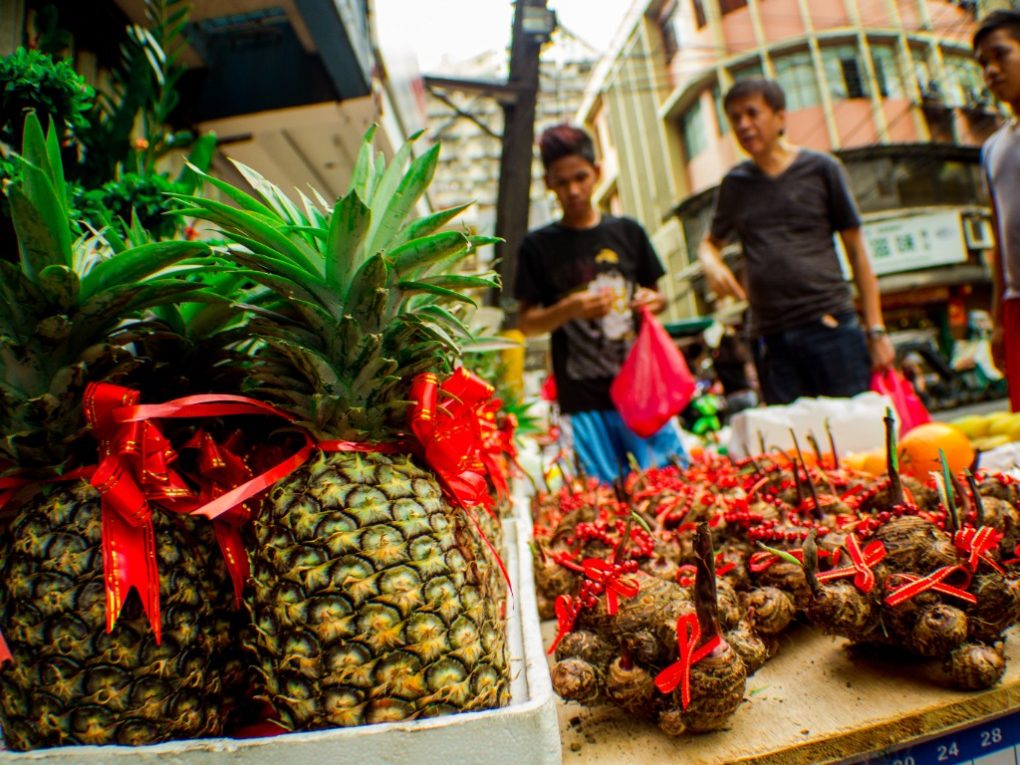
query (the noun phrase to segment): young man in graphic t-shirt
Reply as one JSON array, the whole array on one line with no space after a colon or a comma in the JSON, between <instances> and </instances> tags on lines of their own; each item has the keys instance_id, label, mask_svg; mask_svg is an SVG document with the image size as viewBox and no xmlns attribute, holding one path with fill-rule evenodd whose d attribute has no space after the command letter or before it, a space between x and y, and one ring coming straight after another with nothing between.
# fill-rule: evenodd
<instances>
[{"instance_id":1,"label":"young man in graphic t-shirt","mask_svg":"<svg viewBox=\"0 0 1020 765\"><path fill-rule=\"evenodd\" d=\"M1014 117L988 138L982 149L982 166L991 196L995 222L996 246L993 256L994 287L992 310L993 329L992 344L994 358L998 367L1006 373L1012 411L1020 411L1020 132L1016 119L1020 112L1020 12L997 9L984 18L973 38L973 49L983 72L985 82L994 96L1010 106Z\"/></svg>"},{"instance_id":2,"label":"young man in graphic t-shirt","mask_svg":"<svg viewBox=\"0 0 1020 765\"><path fill-rule=\"evenodd\" d=\"M719 186L711 228L698 250L710 289L719 297L731 296L749 301L752 350L765 403L786 404L802 396L851 396L869 389L872 368L883 371L896 356L883 324L877 281L871 267L861 229L861 221L842 166L832 156L789 145L785 140L785 96L778 83L754 78L738 82L724 97L724 108L740 145L751 157L728 172ZM841 237L861 300L866 329L861 329L850 290L842 273L832 237L836 232ZM723 245L737 237L743 246L745 285L740 284L720 256Z\"/></svg>"},{"instance_id":3,"label":"young man in graphic t-shirt","mask_svg":"<svg viewBox=\"0 0 1020 765\"><path fill-rule=\"evenodd\" d=\"M663 465L672 455L684 455L675 423L669 423L650 439L641 439L624 425L610 398L609 389L635 338L634 309L646 305L654 312L661 311L666 303L654 287L664 271L642 227L632 220L605 215L595 208L591 198L600 174L590 136L574 126L560 125L545 130L539 142L548 188L555 193L562 210L562 220L529 233L521 245L514 296L520 301L519 328L527 336L551 331L553 368L560 408L572 440L571 444L587 474L608 482L615 478L631 453L642 466Z\"/></svg>"}]
</instances>

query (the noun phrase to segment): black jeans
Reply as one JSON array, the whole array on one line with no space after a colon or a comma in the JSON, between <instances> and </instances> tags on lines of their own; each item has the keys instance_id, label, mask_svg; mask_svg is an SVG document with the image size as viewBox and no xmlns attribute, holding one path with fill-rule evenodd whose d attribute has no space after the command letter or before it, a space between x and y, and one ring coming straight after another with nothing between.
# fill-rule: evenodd
<instances>
[{"instance_id":1,"label":"black jeans","mask_svg":"<svg viewBox=\"0 0 1020 765\"><path fill-rule=\"evenodd\" d=\"M787 404L802 396L851 397L870 388L871 363L865 335L854 312L845 312L833 316L837 323L834 327L819 319L799 327L768 335L760 336L751 342L763 398L765 404Z\"/></svg>"}]
</instances>

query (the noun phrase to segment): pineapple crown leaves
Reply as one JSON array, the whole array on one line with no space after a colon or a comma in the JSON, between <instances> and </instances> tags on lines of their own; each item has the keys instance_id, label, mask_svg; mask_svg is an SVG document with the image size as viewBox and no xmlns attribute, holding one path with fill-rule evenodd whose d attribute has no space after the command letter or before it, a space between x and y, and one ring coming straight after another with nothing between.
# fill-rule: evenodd
<instances>
[{"instance_id":1,"label":"pineapple crown leaves","mask_svg":"<svg viewBox=\"0 0 1020 765\"><path fill-rule=\"evenodd\" d=\"M204 179L232 203L179 194L180 213L216 223L230 242L225 251L243 276L275 292L278 302L248 324L259 344L248 385L295 413L300 423L318 435L333 438L386 437L391 429L401 427L411 378L420 371L449 372L469 331L464 318L475 303L467 291L499 287L495 273L459 274L458 269L475 248L495 240L444 229L465 206L409 220L434 174L440 149L436 145L415 157L412 152L414 137L398 149L390 163L373 148L374 127L369 129L361 143L348 191L333 204L299 195L299 205L250 167L235 163L255 196L210 175Z\"/></svg>"},{"instance_id":2,"label":"pineapple crown leaves","mask_svg":"<svg viewBox=\"0 0 1020 765\"><path fill-rule=\"evenodd\" d=\"M62 462L67 440L80 430L80 395L85 384L100 375L100 370L124 369L124 356L117 338L126 321L155 306L183 300L201 293L202 287L185 279L191 272L208 266L208 246L193 242L161 242L113 251L96 243L95 237L73 237L57 136L52 124L45 135L38 120L32 113L26 118L22 154L15 157L23 171L20 179L8 187L20 258L18 265L0 261L0 425L0 449L16 463L52 459L54 465ZM52 454L40 445L49 440Z\"/></svg>"}]
</instances>

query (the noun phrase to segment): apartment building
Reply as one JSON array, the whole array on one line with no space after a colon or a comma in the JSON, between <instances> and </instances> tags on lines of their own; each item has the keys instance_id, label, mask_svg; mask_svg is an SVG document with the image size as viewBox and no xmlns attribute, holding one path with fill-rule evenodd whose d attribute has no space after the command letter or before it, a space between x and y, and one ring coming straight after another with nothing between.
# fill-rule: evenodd
<instances>
[{"instance_id":1,"label":"apartment building","mask_svg":"<svg viewBox=\"0 0 1020 765\"><path fill-rule=\"evenodd\" d=\"M961 326L969 306L987 306L991 279L986 258L991 242L988 202L978 168L979 145L1001 123L1004 113L987 95L969 45L978 17L989 9L987 3L939 0L636 0L611 55L601 63L578 115L597 137L606 173L598 196L603 208L635 216L650 230L671 275L665 285L674 318L710 312L695 250L709 223L715 190L724 173L743 156L722 111L722 96L735 81L760 75L778 80L788 95L788 138L796 145L835 153L845 163L865 221L865 232L880 281L887 318L894 326L929 326L945 333ZM729 253L739 268L739 250Z\"/></svg>"}]
</instances>

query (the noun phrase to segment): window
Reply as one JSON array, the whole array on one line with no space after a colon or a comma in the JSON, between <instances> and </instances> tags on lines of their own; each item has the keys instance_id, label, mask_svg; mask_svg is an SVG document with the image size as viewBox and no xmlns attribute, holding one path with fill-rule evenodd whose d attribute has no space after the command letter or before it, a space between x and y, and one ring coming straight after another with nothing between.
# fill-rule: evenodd
<instances>
[{"instance_id":1,"label":"window","mask_svg":"<svg viewBox=\"0 0 1020 765\"><path fill-rule=\"evenodd\" d=\"M788 111L792 111L817 105L820 101L820 95L814 69L809 52L804 51L777 57L774 62L777 80L785 91Z\"/></svg>"},{"instance_id":2,"label":"window","mask_svg":"<svg viewBox=\"0 0 1020 765\"><path fill-rule=\"evenodd\" d=\"M723 107L723 93L718 82L713 85L711 93L720 135L724 135L729 131L730 127L729 122Z\"/></svg>"},{"instance_id":3,"label":"window","mask_svg":"<svg viewBox=\"0 0 1020 765\"><path fill-rule=\"evenodd\" d=\"M700 96L680 118L682 136L685 152L688 160L694 158L706 148L707 141Z\"/></svg>"},{"instance_id":4,"label":"window","mask_svg":"<svg viewBox=\"0 0 1020 765\"><path fill-rule=\"evenodd\" d=\"M747 0L720 0L720 11L723 16L747 5Z\"/></svg>"},{"instance_id":5,"label":"window","mask_svg":"<svg viewBox=\"0 0 1020 765\"><path fill-rule=\"evenodd\" d=\"M905 96L905 87L898 53L892 45L873 44L871 50L874 69L880 97L901 98Z\"/></svg>"},{"instance_id":6,"label":"window","mask_svg":"<svg viewBox=\"0 0 1020 765\"><path fill-rule=\"evenodd\" d=\"M735 82L746 79L755 78L762 78L764 75L762 64L760 59L756 58L751 61L734 67L730 71L730 75Z\"/></svg>"},{"instance_id":7,"label":"window","mask_svg":"<svg viewBox=\"0 0 1020 765\"><path fill-rule=\"evenodd\" d=\"M822 58L830 93L833 98L839 100L868 97L866 76L859 58L859 51L855 45L841 45L822 49Z\"/></svg>"},{"instance_id":8,"label":"window","mask_svg":"<svg viewBox=\"0 0 1020 765\"><path fill-rule=\"evenodd\" d=\"M946 89L947 103L953 106L970 106L983 102L986 97L981 71L973 60L958 56L946 56L944 60L946 75Z\"/></svg>"},{"instance_id":9,"label":"window","mask_svg":"<svg viewBox=\"0 0 1020 765\"><path fill-rule=\"evenodd\" d=\"M917 79L918 85L922 93L934 92L938 90L937 84L933 82L930 65L926 51L916 48L911 48L911 56L914 75Z\"/></svg>"},{"instance_id":10,"label":"window","mask_svg":"<svg viewBox=\"0 0 1020 765\"><path fill-rule=\"evenodd\" d=\"M662 36L663 52L667 64L677 52L680 46L678 7L674 1L668 4L659 19L659 26Z\"/></svg>"},{"instance_id":11,"label":"window","mask_svg":"<svg viewBox=\"0 0 1020 765\"><path fill-rule=\"evenodd\" d=\"M706 25L707 20L702 0L692 0L696 23L697 28L700 29Z\"/></svg>"}]
</instances>

